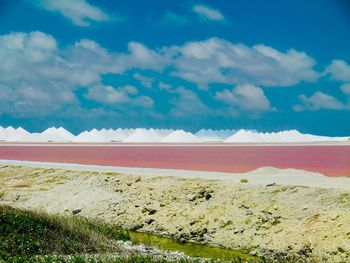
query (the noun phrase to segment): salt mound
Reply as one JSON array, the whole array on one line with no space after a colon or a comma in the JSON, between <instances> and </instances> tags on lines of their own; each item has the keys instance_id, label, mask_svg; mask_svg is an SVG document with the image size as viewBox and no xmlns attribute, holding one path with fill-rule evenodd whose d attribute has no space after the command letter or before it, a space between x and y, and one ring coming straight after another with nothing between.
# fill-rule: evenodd
<instances>
[{"instance_id":1,"label":"salt mound","mask_svg":"<svg viewBox=\"0 0 350 263\"><path fill-rule=\"evenodd\" d=\"M60 142L63 141L72 141L75 137L74 135L62 127L58 128L53 127L49 128L42 133L43 136L47 138L51 138L52 141Z\"/></svg>"},{"instance_id":2,"label":"salt mound","mask_svg":"<svg viewBox=\"0 0 350 263\"><path fill-rule=\"evenodd\" d=\"M20 141L18 140L12 140L23 136L28 136L31 134L24 129L20 127L16 129L10 126L11 127L4 128L0 127L0 140L5 141Z\"/></svg>"},{"instance_id":3,"label":"salt mound","mask_svg":"<svg viewBox=\"0 0 350 263\"><path fill-rule=\"evenodd\" d=\"M108 142L121 142L131 135L134 131L133 129L123 129L119 128L115 130L111 129L107 130L104 131L102 129L101 131Z\"/></svg>"},{"instance_id":4,"label":"salt mound","mask_svg":"<svg viewBox=\"0 0 350 263\"><path fill-rule=\"evenodd\" d=\"M161 142L176 143L196 143L201 141L194 135L192 133L186 132L182 130L177 130L175 131L174 131L167 136L162 139Z\"/></svg>"},{"instance_id":5,"label":"salt mound","mask_svg":"<svg viewBox=\"0 0 350 263\"><path fill-rule=\"evenodd\" d=\"M158 142L163 138L162 134L152 129L149 130L145 129L136 129L135 132L124 140L123 141L123 142L130 143L151 143Z\"/></svg>"},{"instance_id":6,"label":"salt mound","mask_svg":"<svg viewBox=\"0 0 350 263\"><path fill-rule=\"evenodd\" d=\"M267 133L258 133L250 131L242 130L241 130L236 133L230 137L225 140L225 142L249 143L268 143L275 142L279 143L288 142L311 142L310 138L306 135L299 132L295 130Z\"/></svg>"},{"instance_id":7,"label":"salt mound","mask_svg":"<svg viewBox=\"0 0 350 263\"><path fill-rule=\"evenodd\" d=\"M29 134L15 135L7 139L8 142L49 142L50 140L50 138L45 138L39 133L27 133Z\"/></svg>"},{"instance_id":8,"label":"salt mound","mask_svg":"<svg viewBox=\"0 0 350 263\"><path fill-rule=\"evenodd\" d=\"M105 138L100 134L98 130L94 129L90 131L85 131L81 133L72 140L75 142L83 142L87 143L100 142L107 142Z\"/></svg>"},{"instance_id":9,"label":"salt mound","mask_svg":"<svg viewBox=\"0 0 350 263\"><path fill-rule=\"evenodd\" d=\"M233 130L215 130L207 129L209 130L203 129L202 129L195 133L195 135L200 141L205 142L220 142L225 140L229 137L233 135L235 131Z\"/></svg>"},{"instance_id":10,"label":"salt mound","mask_svg":"<svg viewBox=\"0 0 350 263\"><path fill-rule=\"evenodd\" d=\"M241 130L236 133L230 137L225 140L225 142L232 143L292 143L311 142L334 141L346 141L346 137L334 137L318 136L307 134L303 134L296 130L290 130L277 132L267 133L259 133L245 130Z\"/></svg>"}]
</instances>

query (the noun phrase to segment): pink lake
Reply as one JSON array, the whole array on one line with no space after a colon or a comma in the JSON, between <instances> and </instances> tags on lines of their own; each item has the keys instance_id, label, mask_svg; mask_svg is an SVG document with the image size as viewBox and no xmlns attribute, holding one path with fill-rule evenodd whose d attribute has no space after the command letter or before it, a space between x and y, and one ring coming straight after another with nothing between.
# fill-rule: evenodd
<instances>
[{"instance_id":1,"label":"pink lake","mask_svg":"<svg viewBox=\"0 0 350 263\"><path fill-rule=\"evenodd\" d=\"M160 168L230 172L245 172L266 166L271 166L279 168L293 168L322 173L329 176L343 176L350 177L350 146L319 146L256 146L194 146L186 145L177 146L173 145L165 146L149 145L145 146L135 145L89 146L81 146L77 145L65 146L49 146L45 145L27 146L0 145L0 159L66 163L88 164L114 166Z\"/></svg>"}]
</instances>

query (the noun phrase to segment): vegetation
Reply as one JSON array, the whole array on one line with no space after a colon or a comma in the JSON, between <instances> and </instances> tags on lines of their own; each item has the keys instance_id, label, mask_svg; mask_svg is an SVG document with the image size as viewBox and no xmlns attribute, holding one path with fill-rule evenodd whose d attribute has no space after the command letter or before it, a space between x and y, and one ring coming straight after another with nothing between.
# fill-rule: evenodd
<instances>
[{"instance_id":1,"label":"vegetation","mask_svg":"<svg viewBox=\"0 0 350 263\"><path fill-rule=\"evenodd\" d=\"M99 221L90 221L77 217L67 217L51 215L42 212L24 211L5 206L0 206L0 262L13 262L20 263L24 262L47 263L59 262L86 263L165 263L169 262L162 258L158 259L153 257L133 253L123 254L116 241L121 240L125 241L131 239L127 230L105 224ZM246 262L239 258L230 262L236 263ZM195 262L197 261L180 259L176 262Z\"/></svg>"},{"instance_id":2,"label":"vegetation","mask_svg":"<svg viewBox=\"0 0 350 263\"><path fill-rule=\"evenodd\" d=\"M116 243L112 240L129 240L128 231L115 227L108 226L100 222L92 222L79 218L54 216L43 213L37 212L22 211L8 207L0 207L0 260L6 261L23 262L18 259L27 259L23 261L26 261L36 255L48 255L52 254L61 255L69 255L99 253L104 253L116 250ZM79 261L72 261L80 263L79 258L73 259Z\"/></svg>"},{"instance_id":3,"label":"vegetation","mask_svg":"<svg viewBox=\"0 0 350 263\"><path fill-rule=\"evenodd\" d=\"M244 178L239 181L242 183L248 183L248 179L244 179Z\"/></svg>"}]
</instances>

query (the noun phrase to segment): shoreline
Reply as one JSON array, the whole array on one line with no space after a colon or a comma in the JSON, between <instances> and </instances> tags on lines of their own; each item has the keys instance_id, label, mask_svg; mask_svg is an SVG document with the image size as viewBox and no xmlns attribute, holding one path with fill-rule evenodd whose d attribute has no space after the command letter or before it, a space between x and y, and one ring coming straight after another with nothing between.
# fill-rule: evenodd
<instances>
[{"instance_id":1,"label":"shoreline","mask_svg":"<svg viewBox=\"0 0 350 263\"><path fill-rule=\"evenodd\" d=\"M160 176L165 177L177 177L187 179L198 179L213 180L230 181L238 184L243 179L248 179L248 184L257 185L266 185L273 184L297 186L314 187L329 189L341 189L350 191L350 177L331 177L318 173L294 169L282 169L271 167L263 167L244 173L234 173L218 172L195 170L167 169L135 167L109 166L94 165L67 163L42 162L11 160L6 160L0 159L0 165L9 165L24 166L40 168L55 168L80 171L112 172L124 174L142 176L152 178Z\"/></svg>"},{"instance_id":2,"label":"shoreline","mask_svg":"<svg viewBox=\"0 0 350 263\"><path fill-rule=\"evenodd\" d=\"M248 184L257 185L265 185L274 184L311 187L315 187L327 189L341 189L350 191L350 177L333 177L317 173L294 169L280 169L272 167L262 167L252 171L244 173L230 173L195 170L166 169L133 167L107 166L82 164L64 163L41 162L10 160L4 160L0 159L0 165L8 165L27 166L41 168L55 168L82 171L111 172L132 175L137 175L151 178L158 177L175 177L187 179L198 179L213 180L230 181L238 184L243 179L248 179Z\"/></svg>"}]
</instances>

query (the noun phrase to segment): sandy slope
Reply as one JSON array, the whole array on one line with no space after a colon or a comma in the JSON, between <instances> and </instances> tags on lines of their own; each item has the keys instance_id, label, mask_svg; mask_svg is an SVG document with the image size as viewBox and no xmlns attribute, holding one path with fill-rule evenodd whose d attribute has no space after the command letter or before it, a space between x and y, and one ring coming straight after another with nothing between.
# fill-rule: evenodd
<instances>
[{"instance_id":1,"label":"sandy slope","mask_svg":"<svg viewBox=\"0 0 350 263\"><path fill-rule=\"evenodd\" d=\"M115 172L96 171L102 167L89 167L89 171L83 171L83 167L72 166L70 170L54 168L22 167L4 164L0 169L0 202L28 209L41 209L54 213L71 213L72 209L82 208L80 215L95 218L99 218L119 225L185 240L191 240L214 244L236 249L247 250L254 254L280 258L289 256L310 257L317 261L323 259L329 262L350 262L350 178L328 178L321 175L292 170L281 170L270 168L263 168L248 174L234 175L215 173L158 170L154 169L137 169L115 168ZM325 188L311 187L313 180L320 186ZM238 182L243 177L248 179L248 183ZM291 181L291 175L299 178Z\"/></svg>"}]
</instances>

